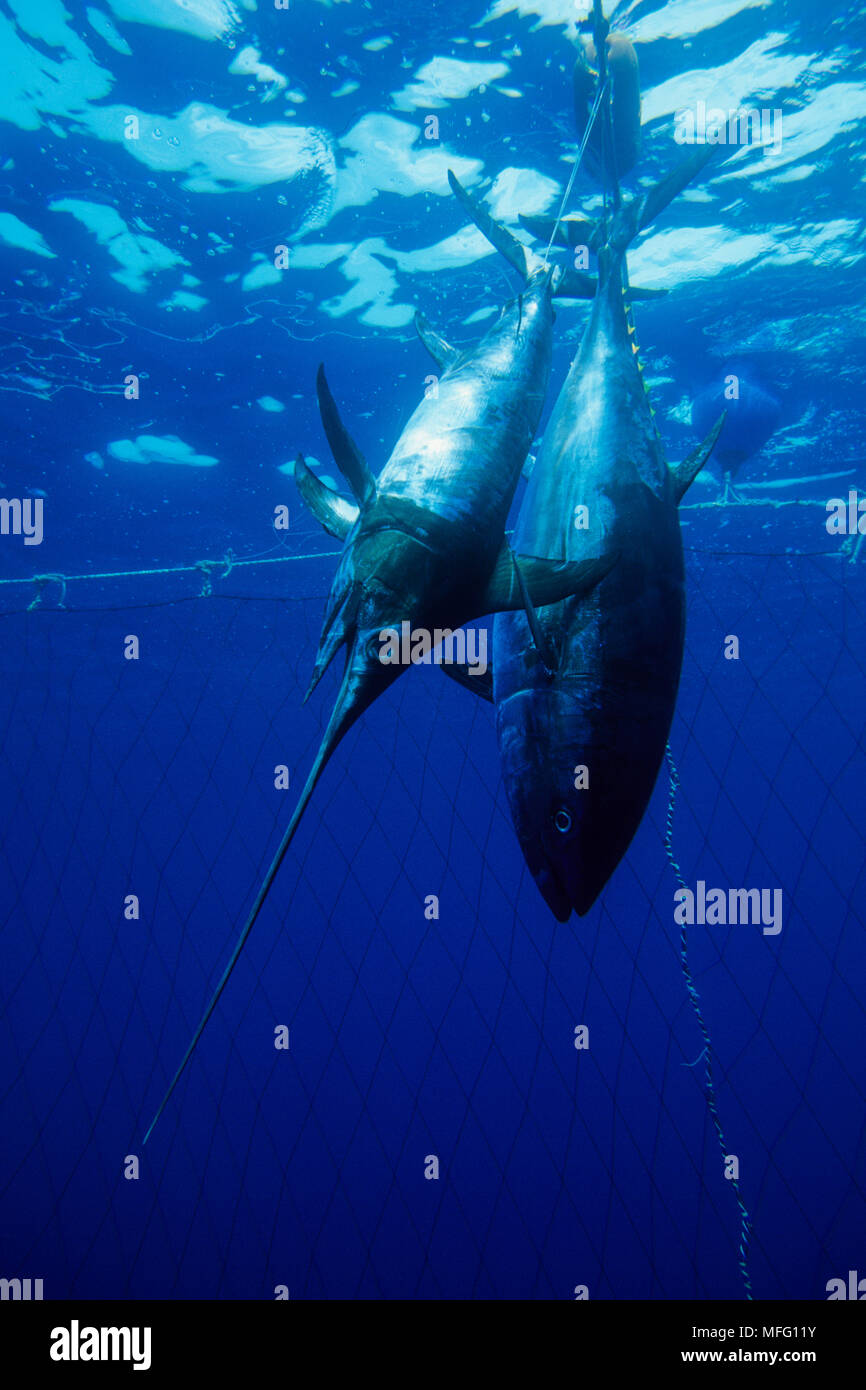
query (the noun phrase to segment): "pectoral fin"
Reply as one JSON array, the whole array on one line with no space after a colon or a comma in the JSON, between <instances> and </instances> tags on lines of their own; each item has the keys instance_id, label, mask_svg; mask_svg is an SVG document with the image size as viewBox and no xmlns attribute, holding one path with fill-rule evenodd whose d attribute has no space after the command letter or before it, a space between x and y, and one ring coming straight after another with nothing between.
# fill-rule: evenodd
<instances>
[{"instance_id":1,"label":"pectoral fin","mask_svg":"<svg viewBox=\"0 0 866 1390\"><path fill-rule=\"evenodd\" d=\"M460 356L460 352L450 344L440 335L433 330L423 313L418 311L415 316L415 327L421 341L441 370L445 370L456 363Z\"/></svg>"},{"instance_id":2,"label":"pectoral fin","mask_svg":"<svg viewBox=\"0 0 866 1390\"><path fill-rule=\"evenodd\" d=\"M360 508L327 487L308 467L303 457L300 453L295 462L294 477L302 499L313 515L329 534L343 541L360 516Z\"/></svg>"},{"instance_id":3,"label":"pectoral fin","mask_svg":"<svg viewBox=\"0 0 866 1390\"><path fill-rule=\"evenodd\" d=\"M323 426L336 464L346 480L361 507L367 505L375 494L375 481L362 454L344 426L327 382L323 366L320 364L317 375L317 394Z\"/></svg>"},{"instance_id":4,"label":"pectoral fin","mask_svg":"<svg viewBox=\"0 0 866 1390\"><path fill-rule=\"evenodd\" d=\"M580 300L581 299L593 299L597 290L597 278L586 273L574 270L566 270L560 274L555 283L553 293L555 298ZM654 289L629 286L628 298L632 300L650 300L667 296L668 290L661 288Z\"/></svg>"},{"instance_id":5,"label":"pectoral fin","mask_svg":"<svg viewBox=\"0 0 866 1390\"><path fill-rule=\"evenodd\" d=\"M703 443L679 464L669 466L675 491L676 503L680 501L690 485L708 460L716 443L723 426L727 412L723 411Z\"/></svg>"},{"instance_id":6,"label":"pectoral fin","mask_svg":"<svg viewBox=\"0 0 866 1390\"><path fill-rule=\"evenodd\" d=\"M489 668L483 673L471 674L468 667L465 663L443 663L441 668L451 679L464 688L487 701L493 704L493 681L492 672Z\"/></svg>"},{"instance_id":7,"label":"pectoral fin","mask_svg":"<svg viewBox=\"0 0 866 1390\"><path fill-rule=\"evenodd\" d=\"M522 568L522 563L512 551L511 555L512 563L534 644L548 674L552 674L555 669L555 658L544 633L536 611L535 604L530 596Z\"/></svg>"},{"instance_id":8,"label":"pectoral fin","mask_svg":"<svg viewBox=\"0 0 866 1390\"><path fill-rule=\"evenodd\" d=\"M524 589L533 607L542 607L572 596L581 597L589 593L608 573L616 561L616 556L611 556L579 562L567 562L523 555L519 556L519 572L516 568L510 546L505 542L500 551L491 577L477 605L477 615L525 608Z\"/></svg>"}]
</instances>

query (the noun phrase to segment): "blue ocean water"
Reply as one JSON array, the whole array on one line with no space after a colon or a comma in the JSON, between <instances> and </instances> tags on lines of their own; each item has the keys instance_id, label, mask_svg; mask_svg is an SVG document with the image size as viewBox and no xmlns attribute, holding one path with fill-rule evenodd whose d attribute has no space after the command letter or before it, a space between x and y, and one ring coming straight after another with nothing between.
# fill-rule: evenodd
<instances>
[{"instance_id":1,"label":"blue ocean water","mask_svg":"<svg viewBox=\"0 0 866 1390\"><path fill-rule=\"evenodd\" d=\"M863 18L858 5L782 0L645 0L608 13L638 48L644 145L627 197L678 161L677 112L752 107L779 121L780 148L738 147L668 208L628 255L632 284L668 293L634 305L642 361L669 459L696 446L691 403L732 376L779 406L771 437L706 470L684 499L689 634L671 745L680 784L674 807L666 769L630 851L590 915L556 924L523 864L500 778L492 711L431 669L412 669L348 734L325 775L227 990L146 1150L140 1142L225 963L310 766L337 686L333 672L303 706L338 547L303 510L290 471L298 450L338 487L315 404L319 362L374 473L383 465L434 369L412 327L416 308L460 346L481 335L516 282L449 193L449 167L516 233L519 213L555 217L577 149L570 78L584 6L553 0L433 4L242 0L10 0L0 13L3 308L0 374L5 433L1 496L44 504L41 545L1 535L3 1002L0 1276L43 1278L47 1297L427 1299L743 1299L825 1299L827 1281L864 1267L864 934L863 563L856 536L828 533L826 501L862 487L863 259ZM688 883L782 889L784 927L694 926L686 961L711 1039L712 1074L685 980L669 849ZM588 319L585 304L558 307L548 414ZM714 1107L739 1174L742 1215L713 1124ZM567 211L598 203L598 190L580 170Z\"/></svg>"}]
</instances>

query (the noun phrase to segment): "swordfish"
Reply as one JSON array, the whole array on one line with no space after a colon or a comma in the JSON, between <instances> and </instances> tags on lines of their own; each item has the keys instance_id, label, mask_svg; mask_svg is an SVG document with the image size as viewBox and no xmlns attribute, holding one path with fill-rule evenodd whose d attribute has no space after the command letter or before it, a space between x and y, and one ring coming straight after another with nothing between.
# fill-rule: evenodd
<instances>
[{"instance_id":1,"label":"swordfish","mask_svg":"<svg viewBox=\"0 0 866 1390\"><path fill-rule=\"evenodd\" d=\"M308 697L339 649L346 647L344 674L314 764L217 987L144 1139L145 1143L170 1098L223 991L263 905L322 772L345 733L405 667L383 659L384 636L408 622L413 632L448 632L475 618L531 601L541 604L588 591L606 569L602 561L562 563L523 557L519 569L504 536L507 514L541 415L550 375L555 270L544 265L531 270L526 248L475 203L449 172L450 186L478 226L521 276L522 288L478 344L464 351L455 350L419 316L417 331L442 372L436 388L419 403L380 474L375 477L342 422L321 366L317 376L317 394L324 430L337 465L355 497L351 502L322 484L299 456L294 472L302 497L327 530L345 542L329 597ZM569 294L586 292L586 276L577 282L564 278L561 285Z\"/></svg>"},{"instance_id":2,"label":"swordfish","mask_svg":"<svg viewBox=\"0 0 866 1390\"><path fill-rule=\"evenodd\" d=\"M679 466L667 465L646 390L625 302L625 251L634 236L685 186L714 152L701 150L644 195L623 206L590 234L599 261L598 290L581 344L552 412L520 511L514 539L515 549L559 561L609 557L610 569L590 594L568 598L532 613L503 613L494 620L493 681L498 740L507 796L524 857L546 902L560 922L589 910L626 851L643 816L662 761L672 719L682 663L685 618L684 565L677 504L711 452L725 417L718 420L705 443Z\"/></svg>"}]
</instances>

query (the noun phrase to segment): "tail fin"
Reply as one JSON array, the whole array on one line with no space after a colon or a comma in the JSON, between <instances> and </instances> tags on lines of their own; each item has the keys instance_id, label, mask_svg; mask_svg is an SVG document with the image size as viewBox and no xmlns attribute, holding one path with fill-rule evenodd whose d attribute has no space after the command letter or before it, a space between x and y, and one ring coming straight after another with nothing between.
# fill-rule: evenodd
<instances>
[{"instance_id":1,"label":"tail fin","mask_svg":"<svg viewBox=\"0 0 866 1390\"><path fill-rule=\"evenodd\" d=\"M616 212L608 229L606 244L616 250L624 251L637 234L648 226L681 191L685 188L718 153L718 146L701 146L646 192L637 195ZM522 226L546 243L552 236L555 245L569 249L586 246L589 251L598 252L605 244L605 224L602 219L574 214L555 223L553 219L520 215L519 219ZM643 297L653 297L651 293L644 293ZM568 297L589 297L576 295Z\"/></svg>"},{"instance_id":2,"label":"tail fin","mask_svg":"<svg viewBox=\"0 0 866 1390\"><path fill-rule=\"evenodd\" d=\"M717 155L717 146L701 146L646 192L635 197L615 217L608 242L612 249L624 251L636 235L647 227L664 209L701 171Z\"/></svg>"},{"instance_id":3,"label":"tail fin","mask_svg":"<svg viewBox=\"0 0 866 1390\"><path fill-rule=\"evenodd\" d=\"M219 1001L267 897L282 862L292 841L315 788L326 765L344 734L361 712L352 700L349 664L334 708L314 763L288 826L261 885L230 958L188 1047L148 1128L143 1141L145 1145L167 1105Z\"/></svg>"},{"instance_id":4,"label":"tail fin","mask_svg":"<svg viewBox=\"0 0 866 1390\"><path fill-rule=\"evenodd\" d=\"M504 228L494 221L490 216L464 189L451 170L448 170L448 179L451 189L471 219L486 238L509 262L526 283L531 278L526 248Z\"/></svg>"}]
</instances>

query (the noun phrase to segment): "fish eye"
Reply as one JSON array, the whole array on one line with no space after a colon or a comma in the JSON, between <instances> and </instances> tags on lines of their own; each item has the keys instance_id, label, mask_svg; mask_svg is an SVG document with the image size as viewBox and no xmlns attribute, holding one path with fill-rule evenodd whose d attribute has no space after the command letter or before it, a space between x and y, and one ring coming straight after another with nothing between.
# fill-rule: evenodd
<instances>
[{"instance_id":1,"label":"fish eye","mask_svg":"<svg viewBox=\"0 0 866 1390\"><path fill-rule=\"evenodd\" d=\"M554 826L559 833L566 835L572 826L572 819L571 815L567 809L560 807L555 813L553 817Z\"/></svg>"}]
</instances>

